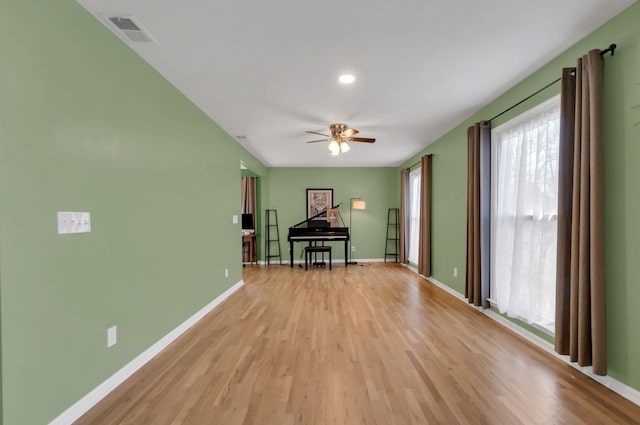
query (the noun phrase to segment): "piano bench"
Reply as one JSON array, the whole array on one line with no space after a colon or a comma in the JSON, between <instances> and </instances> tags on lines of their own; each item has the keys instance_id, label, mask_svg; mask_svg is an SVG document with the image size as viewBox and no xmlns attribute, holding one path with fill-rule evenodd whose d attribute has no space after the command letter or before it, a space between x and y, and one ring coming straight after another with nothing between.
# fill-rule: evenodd
<instances>
[{"instance_id":1,"label":"piano bench","mask_svg":"<svg viewBox=\"0 0 640 425\"><path fill-rule=\"evenodd\" d=\"M331 253L332 248L329 246L308 246L304 248L305 252L305 271L308 270L308 263L312 262L312 255L315 253L328 253L329 257L329 270L333 269L332 268L332 257Z\"/></svg>"}]
</instances>

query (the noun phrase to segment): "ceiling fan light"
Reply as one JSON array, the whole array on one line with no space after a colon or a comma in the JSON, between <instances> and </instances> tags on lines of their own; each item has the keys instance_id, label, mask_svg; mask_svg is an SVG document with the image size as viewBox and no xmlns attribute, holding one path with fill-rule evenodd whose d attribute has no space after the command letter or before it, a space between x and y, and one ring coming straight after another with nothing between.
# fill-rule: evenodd
<instances>
[{"instance_id":1,"label":"ceiling fan light","mask_svg":"<svg viewBox=\"0 0 640 425\"><path fill-rule=\"evenodd\" d=\"M350 146L345 142L341 142L340 144L340 148L341 152L345 153L349 151L350 150Z\"/></svg>"},{"instance_id":2,"label":"ceiling fan light","mask_svg":"<svg viewBox=\"0 0 640 425\"><path fill-rule=\"evenodd\" d=\"M355 80L355 76L351 74L344 74L339 77L339 79L340 83L345 84L350 84L354 82Z\"/></svg>"},{"instance_id":3,"label":"ceiling fan light","mask_svg":"<svg viewBox=\"0 0 640 425\"><path fill-rule=\"evenodd\" d=\"M332 155L336 155L340 152L341 148L337 141L336 140L332 140L329 145L329 150L331 151Z\"/></svg>"}]
</instances>

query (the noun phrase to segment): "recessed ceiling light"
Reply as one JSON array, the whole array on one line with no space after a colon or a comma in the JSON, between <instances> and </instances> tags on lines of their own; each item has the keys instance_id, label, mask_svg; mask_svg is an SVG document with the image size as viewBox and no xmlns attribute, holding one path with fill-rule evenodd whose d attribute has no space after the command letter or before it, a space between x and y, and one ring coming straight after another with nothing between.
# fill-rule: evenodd
<instances>
[{"instance_id":1,"label":"recessed ceiling light","mask_svg":"<svg viewBox=\"0 0 640 425\"><path fill-rule=\"evenodd\" d=\"M344 84L350 84L354 82L356 77L350 74L344 74L339 77L339 81Z\"/></svg>"}]
</instances>

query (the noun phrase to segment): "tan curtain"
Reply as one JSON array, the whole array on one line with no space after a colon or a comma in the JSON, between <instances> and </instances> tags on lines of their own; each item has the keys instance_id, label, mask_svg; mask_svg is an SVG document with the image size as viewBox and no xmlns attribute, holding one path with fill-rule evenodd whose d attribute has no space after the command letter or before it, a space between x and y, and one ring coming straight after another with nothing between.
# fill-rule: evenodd
<instances>
[{"instance_id":1,"label":"tan curtain","mask_svg":"<svg viewBox=\"0 0 640 425\"><path fill-rule=\"evenodd\" d=\"M490 235L489 231L490 211L490 122L484 121L468 128L468 167L467 190L467 242L466 263L465 296L469 302L477 306L488 308L489 289Z\"/></svg>"},{"instance_id":2,"label":"tan curtain","mask_svg":"<svg viewBox=\"0 0 640 425\"><path fill-rule=\"evenodd\" d=\"M570 69L564 69L562 82L558 224L555 350L561 354L567 354L581 366L593 365L594 374L607 375L605 293L604 216L604 149L602 117L603 63L599 50L593 50L579 60L573 77Z\"/></svg>"},{"instance_id":3,"label":"tan curtain","mask_svg":"<svg viewBox=\"0 0 640 425\"><path fill-rule=\"evenodd\" d=\"M432 155L427 155L422 157L421 162L420 211L420 226L419 243L418 266L418 272L425 276L431 276L431 190L432 168Z\"/></svg>"},{"instance_id":4,"label":"tan curtain","mask_svg":"<svg viewBox=\"0 0 640 425\"><path fill-rule=\"evenodd\" d=\"M256 177L241 177L241 209L243 214L253 214L253 223L256 223Z\"/></svg>"},{"instance_id":5,"label":"tan curtain","mask_svg":"<svg viewBox=\"0 0 640 425\"><path fill-rule=\"evenodd\" d=\"M409 198L408 194L409 186L409 169L403 169L401 172L400 206L399 253L399 262L405 265L408 261L407 259L408 251L407 247L408 239L408 224L409 204L408 206Z\"/></svg>"}]
</instances>

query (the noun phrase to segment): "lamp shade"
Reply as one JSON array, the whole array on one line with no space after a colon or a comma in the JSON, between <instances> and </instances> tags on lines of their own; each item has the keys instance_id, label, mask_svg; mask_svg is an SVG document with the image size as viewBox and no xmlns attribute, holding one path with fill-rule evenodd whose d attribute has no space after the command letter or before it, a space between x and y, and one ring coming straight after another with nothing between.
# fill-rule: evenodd
<instances>
[{"instance_id":1,"label":"lamp shade","mask_svg":"<svg viewBox=\"0 0 640 425\"><path fill-rule=\"evenodd\" d=\"M362 210L366 209L366 203L364 200L358 199L356 199L352 201L352 208L358 210Z\"/></svg>"},{"instance_id":2,"label":"lamp shade","mask_svg":"<svg viewBox=\"0 0 640 425\"><path fill-rule=\"evenodd\" d=\"M329 145L329 149L333 155L337 155L340 151L340 146L338 142L335 139L331 141Z\"/></svg>"}]
</instances>

